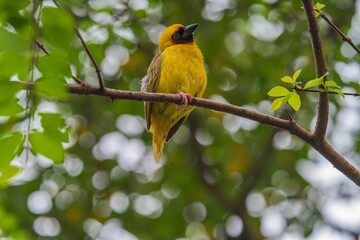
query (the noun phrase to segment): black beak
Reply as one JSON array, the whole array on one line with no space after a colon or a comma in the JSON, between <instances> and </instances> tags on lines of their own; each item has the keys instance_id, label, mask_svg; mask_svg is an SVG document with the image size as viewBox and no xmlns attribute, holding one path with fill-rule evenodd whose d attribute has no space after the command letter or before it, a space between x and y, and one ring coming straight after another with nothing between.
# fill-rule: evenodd
<instances>
[{"instance_id":1,"label":"black beak","mask_svg":"<svg viewBox=\"0 0 360 240\"><path fill-rule=\"evenodd\" d=\"M192 40L193 38L193 33L198 26L199 24L194 23L196 24L192 24L185 27L184 30L182 37L182 39L187 40Z\"/></svg>"}]
</instances>

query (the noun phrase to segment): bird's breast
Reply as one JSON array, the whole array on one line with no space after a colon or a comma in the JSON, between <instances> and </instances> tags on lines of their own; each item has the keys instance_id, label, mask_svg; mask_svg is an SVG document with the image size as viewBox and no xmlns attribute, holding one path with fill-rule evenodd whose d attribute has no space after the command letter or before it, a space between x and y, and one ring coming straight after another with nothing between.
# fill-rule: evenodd
<instances>
[{"instance_id":1,"label":"bird's breast","mask_svg":"<svg viewBox=\"0 0 360 240\"><path fill-rule=\"evenodd\" d=\"M205 89L206 83L206 73L204 67L203 57L200 51L196 46L188 45L175 45L164 50L161 55L162 61L160 78L156 92L173 93L183 92L188 93L194 96L200 97Z\"/></svg>"}]
</instances>

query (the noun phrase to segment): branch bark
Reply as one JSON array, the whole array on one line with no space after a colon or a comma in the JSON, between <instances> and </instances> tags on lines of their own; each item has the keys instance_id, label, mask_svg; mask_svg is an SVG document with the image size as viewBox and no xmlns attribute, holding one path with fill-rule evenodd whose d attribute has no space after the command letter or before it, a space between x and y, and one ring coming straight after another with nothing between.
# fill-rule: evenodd
<instances>
[{"instance_id":1,"label":"branch bark","mask_svg":"<svg viewBox=\"0 0 360 240\"><path fill-rule=\"evenodd\" d=\"M302 0L303 5L306 15L308 24L308 28L312 45L313 53L316 69L317 77L321 77L327 72L320 34L319 26L316 18L314 9L314 5L312 0ZM325 88L325 91L319 94L318 102L318 114L315 129L313 134L315 138L317 138L320 142L324 139L326 134L328 122L329 108L329 98L328 93ZM323 80L326 81L326 76Z\"/></svg>"},{"instance_id":2,"label":"branch bark","mask_svg":"<svg viewBox=\"0 0 360 240\"><path fill-rule=\"evenodd\" d=\"M342 156L326 141L325 137L327 128L329 111L329 94L325 88L324 90L326 91L319 94L318 115L314 133L312 135L310 138L301 138L305 141L315 149L321 154L339 170L344 173L345 171L347 176L353 180L356 184L360 186L360 181L359 170L355 168L354 169L348 168L350 163ZM302 0L303 6L306 14L308 25L315 63L316 71L318 77L323 76L327 72L325 60L323 52L322 44L320 36L320 32L316 17L315 15L314 4L312 0ZM325 77L323 81L326 81Z\"/></svg>"}]
</instances>

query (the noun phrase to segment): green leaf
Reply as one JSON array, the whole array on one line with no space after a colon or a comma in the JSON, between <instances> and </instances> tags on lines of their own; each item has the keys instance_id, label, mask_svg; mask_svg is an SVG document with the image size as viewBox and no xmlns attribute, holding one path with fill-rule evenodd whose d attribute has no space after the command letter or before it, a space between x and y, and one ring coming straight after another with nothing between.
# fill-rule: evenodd
<instances>
[{"instance_id":1,"label":"green leaf","mask_svg":"<svg viewBox=\"0 0 360 240\"><path fill-rule=\"evenodd\" d=\"M1 65L0 78L2 80L7 80L13 75L17 73L20 79L25 79L29 71L30 62L31 56L30 48L31 44L30 41L23 38L17 34L10 32L3 27L0 27L0 67Z\"/></svg>"},{"instance_id":2,"label":"green leaf","mask_svg":"<svg viewBox=\"0 0 360 240\"><path fill-rule=\"evenodd\" d=\"M301 101L300 97L296 92L292 92L291 95L291 96L288 101L289 105L296 111L298 111L300 109L301 105Z\"/></svg>"},{"instance_id":3,"label":"green leaf","mask_svg":"<svg viewBox=\"0 0 360 240\"><path fill-rule=\"evenodd\" d=\"M0 1L0 9L2 9L0 16L0 26L10 26L14 28L16 32L30 40L33 35L32 17L31 12L24 9L29 5L29 0L24 0L8 1L2 0L4 1Z\"/></svg>"},{"instance_id":4,"label":"green leaf","mask_svg":"<svg viewBox=\"0 0 360 240\"><path fill-rule=\"evenodd\" d=\"M45 130L58 129L64 127L65 121L61 116L60 114L56 113L40 113L42 126Z\"/></svg>"},{"instance_id":5,"label":"green leaf","mask_svg":"<svg viewBox=\"0 0 360 240\"><path fill-rule=\"evenodd\" d=\"M314 5L315 10L315 14L317 18L318 17L321 11L321 9L325 7L325 5L320 3L316 3L315 7Z\"/></svg>"},{"instance_id":6,"label":"green leaf","mask_svg":"<svg viewBox=\"0 0 360 240\"><path fill-rule=\"evenodd\" d=\"M292 77L293 81L293 82L297 82L296 81L300 74L302 70L303 69L301 69L297 70L293 75L293 79Z\"/></svg>"},{"instance_id":7,"label":"green leaf","mask_svg":"<svg viewBox=\"0 0 360 240\"><path fill-rule=\"evenodd\" d=\"M306 83L304 87L304 89L307 89L313 87L318 86L323 84L323 80L321 78L317 78L312 80L311 80Z\"/></svg>"},{"instance_id":8,"label":"green leaf","mask_svg":"<svg viewBox=\"0 0 360 240\"><path fill-rule=\"evenodd\" d=\"M338 86L336 82L332 80L330 81L325 81L325 86L327 87L331 87L340 88L340 86Z\"/></svg>"},{"instance_id":9,"label":"green leaf","mask_svg":"<svg viewBox=\"0 0 360 240\"><path fill-rule=\"evenodd\" d=\"M10 163L14 158L23 148L24 139L21 133L17 132L14 132L5 137L1 139L0 140L0 154L1 152L0 161L0 171L6 166L10 164Z\"/></svg>"},{"instance_id":10,"label":"green leaf","mask_svg":"<svg viewBox=\"0 0 360 240\"><path fill-rule=\"evenodd\" d=\"M339 89L332 89L332 91L338 94L343 98L345 98L345 96L343 92Z\"/></svg>"},{"instance_id":11,"label":"green leaf","mask_svg":"<svg viewBox=\"0 0 360 240\"><path fill-rule=\"evenodd\" d=\"M43 27L44 39L54 46L61 49L68 50L70 47L74 38L73 26L68 16L58 8L49 7L45 7L42 9L41 20Z\"/></svg>"},{"instance_id":12,"label":"green leaf","mask_svg":"<svg viewBox=\"0 0 360 240\"><path fill-rule=\"evenodd\" d=\"M283 98L281 97L282 98L278 98L273 101L271 105L271 111L274 111L280 108L283 104Z\"/></svg>"},{"instance_id":13,"label":"green leaf","mask_svg":"<svg viewBox=\"0 0 360 240\"><path fill-rule=\"evenodd\" d=\"M63 147L61 143L69 141L69 132L65 129L65 121L60 114L54 113L40 113L41 119L41 124L44 130L43 132L35 132L29 135L29 139L33 150L35 154L41 154L51 159L56 163L59 163L63 161L65 152Z\"/></svg>"},{"instance_id":14,"label":"green leaf","mask_svg":"<svg viewBox=\"0 0 360 240\"><path fill-rule=\"evenodd\" d=\"M16 99L16 95L19 91L23 89L23 87L21 83L13 81L2 81L4 82L0 82L0 102L5 101L12 100Z\"/></svg>"},{"instance_id":15,"label":"green leaf","mask_svg":"<svg viewBox=\"0 0 360 240\"><path fill-rule=\"evenodd\" d=\"M299 85L303 83L301 82L296 82L295 88L296 86L296 88L301 90L302 89L303 89L301 85Z\"/></svg>"},{"instance_id":16,"label":"green leaf","mask_svg":"<svg viewBox=\"0 0 360 240\"><path fill-rule=\"evenodd\" d=\"M4 101L0 102L1 107L0 108L0 116L12 116L20 113L24 111L24 108L19 105L16 100L7 100L9 101Z\"/></svg>"},{"instance_id":17,"label":"green leaf","mask_svg":"<svg viewBox=\"0 0 360 240\"><path fill-rule=\"evenodd\" d=\"M38 70L42 73L43 77L44 78L48 79L53 78L57 78L61 76L71 77L70 63L69 57L69 53L65 51L63 51L55 50L51 52L51 56L45 55L39 58L38 61L37 66Z\"/></svg>"},{"instance_id":18,"label":"green leaf","mask_svg":"<svg viewBox=\"0 0 360 240\"><path fill-rule=\"evenodd\" d=\"M30 51L21 53L3 52L0 51L0 64L1 68L0 75L0 81L5 81L9 80L10 77L16 74L18 75L19 79L23 80L28 76L29 70L31 55Z\"/></svg>"},{"instance_id":19,"label":"green leaf","mask_svg":"<svg viewBox=\"0 0 360 240\"><path fill-rule=\"evenodd\" d=\"M281 78L281 82L282 81L286 83L290 83L293 84L295 81L289 76L285 76Z\"/></svg>"},{"instance_id":20,"label":"green leaf","mask_svg":"<svg viewBox=\"0 0 360 240\"><path fill-rule=\"evenodd\" d=\"M30 46L30 42L29 41L22 38L18 35L14 33L10 32L3 27L0 27L0 52L8 52L13 54L16 53L23 53L29 50Z\"/></svg>"},{"instance_id":21,"label":"green leaf","mask_svg":"<svg viewBox=\"0 0 360 240\"><path fill-rule=\"evenodd\" d=\"M324 78L329 75L329 72L326 72L325 74L318 78L324 82Z\"/></svg>"},{"instance_id":22,"label":"green leaf","mask_svg":"<svg viewBox=\"0 0 360 240\"><path fill-rule=\"evenodd\" d=\"M47 134L47 136L55 140L62 142L68 142L69 138L68 137L68 132L64 131L65 132L60 131L65 127L65 121L61 116L60 114L54 113L42 113L38 115L42 116L41 117L41 123L45 133Z\"/></svg>"},{"instance_id":23,"label":"green leaf","mask_svg":"<svg viewBox=\"0 0 360 240\"><path fill-rule=\"evenodd\" d=\"M3 188L8 186L9 185L9 181L8 180L15 176L15 175L19 173L20 169L20 168L14 166L8 165L1 168L0 169L0 187L2 187Z\"/></svg>"},{"instance_id":24,"label":"green leaf","mask_svg":"<svg viewBox=\"0 0 360 240\"><path fill-rule=\"evenodd\" d=\"M315 4L315 8L319 10L323 9L326 5L322 4L318 2Z\"/></svg>"},{"instance_id":25,"label":"green leaf","mask_svg":"<svg viewBox=\"0 0 360 240\"><path fill-rule=\"evenodd\" d=\"M272 97L281 97L287 95L289 93L289 89L288 91L285 87L280 86L276 86L272 88L267 94Z\"/></svg>"},{"instance_id":26,"label":"green leaf","mask_svg":"<svg viewBox=\"0 0 360 240\"><path fill-rule=\"evenodd\" d=\"M68 92L65 86L66 82L64 77L70 77L71 73L69 63L69 54L64 51L53 51L50 56L45 55L40 58L37 65L39 71L43 74L42 78L38 79L37 84L36 90L44 94L53 99L60 100L64 100L68 97Z\"/></svg>"},{"instance_id":27,"label":"green leaf","mask_svg":"<svg viewBox=\"0 0 360 240\"><path fill-rule=\"evenodd\" d=\"M6 9L8 11L14 12L19 11L26 7L30 3L26 0L18 0L16 1L0 1L0 8L2 9Z\"/></svg>"},{"instance_id":28,"label":"green leaf","mask_svg":"<svg viewBox=\"0 0 360 240\"><path fill-rule=\"evenodd\" d=\"M31 144L34 154L40 154L52 160L56 163L60 163L63 162L65 153L64 149L60 141L57 141L51 138L44 132L34 132L29 135L29 140Z\"/></svg>"},{"instance_id":29,"label":"green leaf","mask_svg":"<svg viewBox=\"0 0 360 240\"><path fill-rule=\"evenodd\" d=\"M320 79L324 80L322 79L327 76L328 74L329 76L329 72L326 72L325 74L320 77Z\"/></svg>"},{"instance_id":30,"label":"green leaf","mask_svg":"<svg viewBox=\"0 0 360 240\"><path fill-rule=\"evenodd\" d=\"M287 103L290 98L291 98L293 93L291 92L290 92L285 96L284 97L282 103L285 104Z\"/></svg>"},{"instance_id":31,"label":"green leaf","mask_svg":"<svg viewBox=\"0 0 360 240\"><path fill-rule=\"evenodd\" d=\"M42 78L37 81L36 82L36 90L52 99L61 100L66 100L68 95L68 92L65 85L65 81L61 78L57 78L47 79Z\"/></svg>"}]
</instances>

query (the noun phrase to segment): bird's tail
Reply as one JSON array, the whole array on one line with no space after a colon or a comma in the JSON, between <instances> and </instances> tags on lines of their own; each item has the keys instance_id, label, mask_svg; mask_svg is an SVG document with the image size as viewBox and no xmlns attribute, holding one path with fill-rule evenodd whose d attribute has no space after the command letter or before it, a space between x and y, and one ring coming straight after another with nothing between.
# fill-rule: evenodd
<instances>
[{"instance_id":1,"label":"bird's tail","mask_svg":"<svg viewBox=\"0 0 360 240\"><path fill-rule=\"evenodd\" d=\"M164 145L167 139L160 134L153 134L153 141L152 139L153 150L154 158L157 163L160 162L163 152Z\"/></svg>"}]
</instances>

